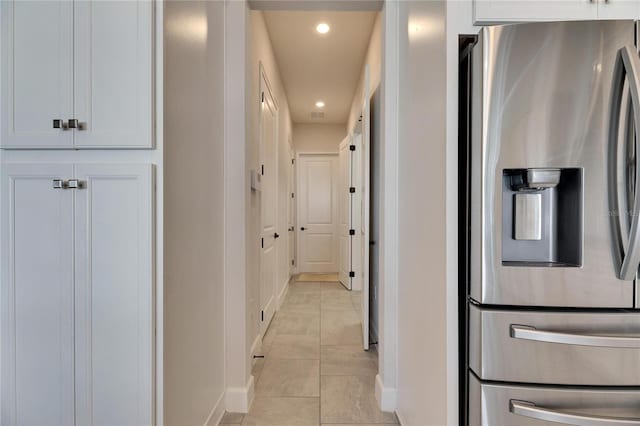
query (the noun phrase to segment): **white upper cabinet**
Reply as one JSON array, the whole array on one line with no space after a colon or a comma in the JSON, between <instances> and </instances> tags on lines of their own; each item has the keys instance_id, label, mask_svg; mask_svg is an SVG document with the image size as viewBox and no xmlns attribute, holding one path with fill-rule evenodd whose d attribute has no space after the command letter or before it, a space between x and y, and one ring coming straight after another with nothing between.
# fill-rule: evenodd
<instances>
[{"instance_id":1,"label":"white upper cabinet","mask_svg":"<svg viewBox=\"0 0 640 426\"><path fill-rule=\"evenodd\" d=\"M598 3L598 19L636 19L640 18L640 0L600 0Z\"/></svg>"},{"instance_id":2,"label":"white upper cabinet","mask_svg":"<svg viewBox=\"0 0 640 426\"><path fill-rule=\"evenodd\" d=\"M73 132L60 128L54 128L54 120L67 121L73 114L73 3L67 0L55 1L0 1L2 36L1 128L1 143L4 148L73 148Z\"/></svg>"},{"instance_id":3,"label":"white upper cabinet","mask_svg":"<svg viewBox=\"0 0 640 426\"><path fill-rule=\"evenodd\" d=\"M640 0L473 0L474 20L475 24L484 24L514 22L585 20L610 19L637 19L640 15Z\"/></svg>"},{"instance_id":4,"label":"white upper cabinet","mask_svg":"<svg viewBox=\"0 0 640 426\"><path fill-rule=\"evenodd\" d=\"M75 1L75 58L74 115L81 129L75 132L75 146L85 148L148 148L152 146L152 86L153 82L152 53L152 2L148 0L135 1Z\"/></svg>"},{"instance_id":5,"label":"white upper cabinet","mask_svg":"<svg viewBox=\"0 0 640 426\"><path fill-rule=\"evenodd\" d=\"M2 131L0 147L25 149L42 148L153 148L153 0L124 0L120 1L90 0L32 1L6 0L1 2L2 26Z\"/></svg>"}]
</instances>

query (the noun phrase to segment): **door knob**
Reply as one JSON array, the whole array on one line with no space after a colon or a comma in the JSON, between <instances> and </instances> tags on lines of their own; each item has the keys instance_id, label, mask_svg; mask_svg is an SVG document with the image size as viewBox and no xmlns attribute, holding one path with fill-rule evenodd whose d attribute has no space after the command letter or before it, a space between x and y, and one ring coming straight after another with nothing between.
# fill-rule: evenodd
<instances>
[{"instance_id":1,"label":"door knob","mask_svg":"<svg viewBox=\"0 0 640 426\"><path fill-rule=\"evenodd\" d=\"M301 227L300 230L303 231L306 229L305 227Z\"/></svg>"},{"instance_id":2,"label":"door knob","mask_svg":"<svg viewBox=\"0 0 640 426\"><path fill-rule=\"evenodd\" d=\"M279 238L279 234L278 233L274 233L274 239L275 239Z\"/></svg>"}]
</instances>

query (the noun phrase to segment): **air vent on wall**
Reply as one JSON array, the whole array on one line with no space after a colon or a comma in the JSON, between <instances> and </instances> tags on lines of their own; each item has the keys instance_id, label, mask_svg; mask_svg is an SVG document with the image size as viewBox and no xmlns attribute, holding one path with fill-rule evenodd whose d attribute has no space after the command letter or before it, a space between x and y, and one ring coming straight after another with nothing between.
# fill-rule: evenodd
<instances>
[{"instance_id":1,"label":"air vent on wall","mask_svg":"<svg viewBox=\"0 0 640 426\"><path fill-rule=\"evenodd\" d=\"M323 119L325 115L325 113L320 111L313 111L310 113L310 117L314 119Z\"/></svg>"}]
</instances>

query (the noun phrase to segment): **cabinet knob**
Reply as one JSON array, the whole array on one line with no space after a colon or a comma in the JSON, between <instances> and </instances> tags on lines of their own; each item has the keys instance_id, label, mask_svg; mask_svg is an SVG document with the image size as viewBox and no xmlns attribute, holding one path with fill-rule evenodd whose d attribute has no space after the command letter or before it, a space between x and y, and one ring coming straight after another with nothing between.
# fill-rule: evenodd
<instances>
[{"instance_id":1,"label":"cabinet knob","mask_svg":"<svg viewBox=\"0 0 640 426\"><path fill-rule=\"evenodd\" d=\"M67 181L67 187L70 189L80 189L84 187L84 182L81 181L77 179L71 179Z\"/></svg>"},{"instance_id":2,"label":"cabinet knob","mask_svg":"<svg viewBox=\"0 0 640 426\"><path fill-rule=\"evenodd\" d=\"M60 119L53 119L53 128L57 129L66 130L70 127L68 125L64 120Z\"/></svg>"}]
</instances>

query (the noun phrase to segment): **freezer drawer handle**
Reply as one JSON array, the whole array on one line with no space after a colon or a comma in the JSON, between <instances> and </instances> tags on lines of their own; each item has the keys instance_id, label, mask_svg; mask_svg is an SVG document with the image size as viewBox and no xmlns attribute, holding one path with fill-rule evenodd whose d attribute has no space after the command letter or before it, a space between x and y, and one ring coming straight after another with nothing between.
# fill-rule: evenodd
<instances>
[{"instance_id":1,"label":"freezer drawer handle","mask_svg":"<svg viewBox=\"0 0 640 426\"><path fill-rule=\"evenodd\" d=\"M538 420L552 422L569 425L587 426L633 425L640 426L640 419L636 418L626 418L579 414L577 413L561 412L537 406L533 403L525 401L513 400L509 400L509 411L513 414Z\"/></svg>"},{"instance_id":2,"label":"freezer drawer handle","mask_svg":"<svg viewBox=\"0 0 640 426\"><path fill-rule=\"evenodd\" d=\"M536 341L550 343L554 343L570 345L612 348L631 348L640 349L640 337L630 336L619 336L597 335L568 333L540 330L530 326L515 325L513 323L510 327L510 335L512 338Z\"/></svg>"}]
</instances>

